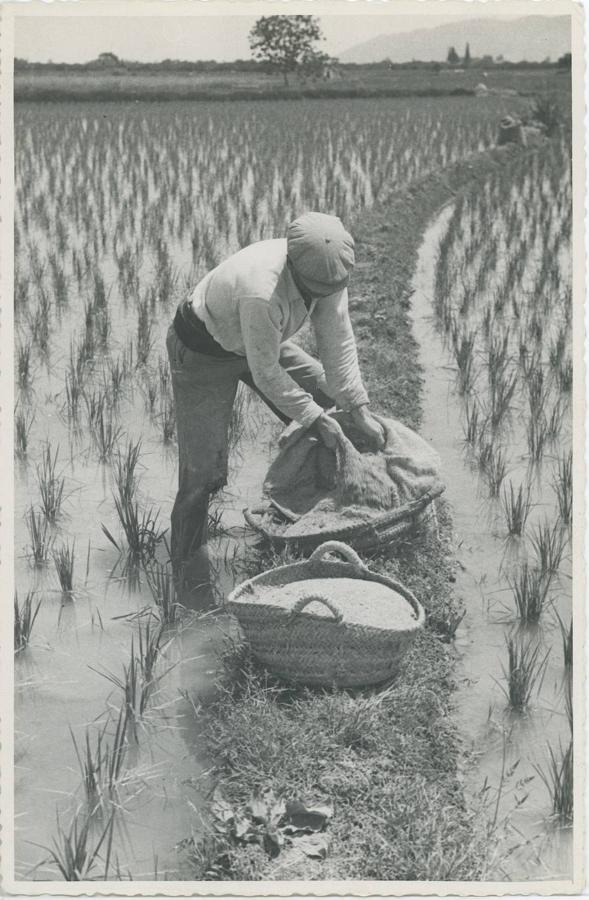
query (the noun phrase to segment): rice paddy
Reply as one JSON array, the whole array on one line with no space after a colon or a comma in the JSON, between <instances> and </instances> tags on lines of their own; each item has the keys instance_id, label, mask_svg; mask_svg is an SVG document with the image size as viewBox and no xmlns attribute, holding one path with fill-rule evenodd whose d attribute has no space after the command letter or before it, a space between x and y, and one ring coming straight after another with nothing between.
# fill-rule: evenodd
<instances>
[{"instance_id":1,"label":"rice paddy","mask_svg":"<svg viewBox=\"0 0 589 900\"><path fill-rule=\"evenodd\" d=\"M396 100L261 104L19 105L16 116L15 416L17 589L15 612L17 755L17 870L20 877L45 879L190 877L176 853L176 844L202 829L201 813L211 761L201 751L193 698L196 687L209 692L220 666L217 650L227 623L189 608L176 595L170 572L168 523L176 486L175 415L164 338L176 304L211 266L250 241L282 234L287 223L304 209L319 208L348 220L393 190L490 145L503 100L489 98L488 105L448 98L415 102ZM571 329L568 250L570 235L570 185L565 150L557 143L530 164L490 177L483 191L457 201L439 249L434 306L456 369L456 402L464 412L464 446L507 552L504 615L527 626L546 623L553 640L559 633L551 615L556 602L565 623L570 617L569 559L572 512L572 459L570 455ZM243 550L242 507L257 499L277 429L255 396L240 388L231 427L230 483L210 511L211 560L219 596L238 578ZM553 681L561 650L535 651L518 642L507 665L513 707L533 716L541 687ZM553 742L549 765L543 761L547 815L567 807L567 766ZM494 676L500 680L503 656L493 657ZM528 676L515 686L522 664ZM566 649L567 625L558 641Z\"/></svg>"},{"instance_id":2,"label":"rice paddy","mask_svg":"<svg viewBox=\"0 0 589 900\"><path fill-rule=\"evenodd\" d=\"M462 593L481 598L470 607L456 642L464 647L460 669L465 682L458 698L465 735L470 739L478 762L467 775L474 793L483 774L493 783L503 779L502 761L517 767L527 798L518 809L516 796L508 790L500 803L505 810L515 802L512 863L515 871L539 872L564 871L570 856L570 825L572 821L572 712L569 668L572 657L571 587L572 465L571 352L571 176L568 146L561 136L538 152L510 160L444 210L425 237L423 269L418 272L415 328L424 353L425 380L431 395L426 403L424 428L444 457L456 527L464 537L458 586ZM538 833L538 818L547 824Z\"/></svg>"}]
</instances>

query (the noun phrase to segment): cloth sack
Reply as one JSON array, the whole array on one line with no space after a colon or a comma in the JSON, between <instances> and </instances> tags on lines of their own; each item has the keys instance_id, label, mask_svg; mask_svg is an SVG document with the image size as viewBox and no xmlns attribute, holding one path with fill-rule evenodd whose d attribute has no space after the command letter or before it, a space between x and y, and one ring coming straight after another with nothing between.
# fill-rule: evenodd
<instances>
[{"instance_id":1,"label":"cloth sack","mask_svg":"<svg viewBox=\"0 0 589 900\"><path fill-rule=\"evenodd\" d=\"M293 523L297 523L296 532L304 533L307 523L309 533L315 528L329 527L339 517L364 521L406 504L441 486L439 456L420 436L397 420L374 416L385 431L385 448L377 453L369 452L363 435L345 413L334 413L347 438L335 453L302 426L294 424L288 427L279 440L279 453L269 469L264 484L264 491L274 507Z\"/></svg>"}]
</instances>

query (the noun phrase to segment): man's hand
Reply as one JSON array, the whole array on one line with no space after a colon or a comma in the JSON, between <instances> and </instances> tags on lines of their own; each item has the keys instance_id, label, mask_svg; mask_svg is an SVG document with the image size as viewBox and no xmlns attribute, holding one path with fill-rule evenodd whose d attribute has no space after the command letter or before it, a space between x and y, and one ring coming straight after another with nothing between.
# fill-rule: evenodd
<instances>
[{"instance_id":1,"label":"man's hand","mask_svg":"<svg viewBox=\"0 0 589 900\"><path fill-rule=\"evenodd\" d=\"M377 420L370 413L367 406L363 405L350 411L351 418L355 425L365 434L371 449L376 452L385 448L385 433L383 428Z\"/></svg>"},{"instance_id":2,"label":"man's hand","mask_svg":"<svg viewBox=\"0 0 589 900\"><path fill-rule=\"evenodd\" d=\"M324 413L318 417L315 422L316 431L323 444L331 450L335 450L339 443L343 442L345 436L341 427L336 420Z\"/></svg>"}]
</instances>

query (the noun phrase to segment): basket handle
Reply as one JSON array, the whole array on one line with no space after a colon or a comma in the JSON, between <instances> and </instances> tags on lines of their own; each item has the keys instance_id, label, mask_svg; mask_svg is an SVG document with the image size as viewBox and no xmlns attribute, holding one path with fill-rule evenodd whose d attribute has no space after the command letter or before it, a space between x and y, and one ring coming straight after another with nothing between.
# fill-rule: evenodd
<instances>
[{"instance_id":1,"label":"basket handle","mask_svg":"<svg viewBox=\"0 0 589 900\"><path fill-rule=\"evenodd\" d=\"M355 551L350 546L343 542L333 540L324 542L314 550L310 557L310 560L317 560L321 559L329 552L336 552L343 556L345 560L358 568L366 570L367 567Z\"/></svg>"},{"instance_id":2,"label":"basket handle","mask_svg":"<svg viewBox=\"0 0 589 900\"><path fill-rule=\"evenodd\" d=\"M330 601L326 598L317 594L313 594L299 599L292 608L291 613L293 617L302 611L306 606L312 602L317 602L321 603L328 608L333 615L336 622L338 623L342 621L343 615L339 609Z\"/></svg>"}]
</instances>

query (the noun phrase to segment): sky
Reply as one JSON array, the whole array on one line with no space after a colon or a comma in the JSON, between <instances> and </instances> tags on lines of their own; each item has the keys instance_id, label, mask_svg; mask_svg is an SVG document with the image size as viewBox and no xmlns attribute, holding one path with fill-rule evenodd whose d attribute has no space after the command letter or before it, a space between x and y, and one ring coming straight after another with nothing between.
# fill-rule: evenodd
<instances>
[{"instance_id":1,"label":"sky","mask_svg":"<svg viewBox=\"0 0 589 900\"><path fill-rule=\"evenodd\" d=\"M37 62L85 62L96 57L102 52L111 52L123 59L142 61L160 61L167 58L190 60L214 59L221 62L250 58L248 34L257 17L241 16L220 17L207 15L186 17L61 17L53 16L17 18L15 25L15 56ZM454 21L452 16L384 16L359 14L344 16L320 16L321 27L326 39L321 46L322 51L336 57L350 47L379 35L405 32L424 27L433 27Z\"/></svg>"}]
</instances>

